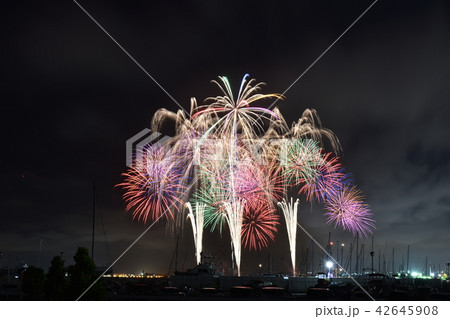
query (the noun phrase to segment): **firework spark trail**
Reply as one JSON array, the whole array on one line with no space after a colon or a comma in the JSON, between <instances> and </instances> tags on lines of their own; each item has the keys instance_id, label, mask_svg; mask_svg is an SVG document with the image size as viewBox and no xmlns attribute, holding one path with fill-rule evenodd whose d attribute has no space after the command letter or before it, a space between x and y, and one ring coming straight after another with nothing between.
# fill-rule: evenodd
<instances>
[{"instance_id":1,"label":"firework spark trail","mask_svg":"<svg viewBox=\"0 0 450 319\"><path fill-rule=\"evenodd\" d=\"M237 143L237 126L239 126L241 132L238 138L250 140L259 138L257 133L263 131L263 127L261 121L265 119L271 122L278 120L278 114L275 112L266 108L250 106L250 103L260 100L270 98L282 99L283 97L278 94L262 94L256 93L264 83L259 83L253 86L254 81L253 79L247 82L246 77L249 75L245 75L241 83L241 89L235 102L234 100L230 84L227 78L223 76L219 78L222 84L216 81L212 82L217 84L225 95L207 99L213 102L209 105L196 107L193 111L192 120L199 118L202 120L214 118L219 118L219 114L224 114L215 124L218 126L213 129L218 136L224 136L233 137Z\"/></svg>"},{"instance_id":2,"label":"firework spark trail","mask_svg":"<svg viewBox=\"0 0 450 319\"><path fill-rule=\"evenodd\" d=\"M297 225L297 218L299 199L297 199L294 204L293 198L291 198L290 202L286 202L285 198L282 202L278 202L278 206L282 209L285 219L287 230L291 254L292 270L294 277L296 274L296 247Z\"/></svg>"},{"instance_id":3,"label":"firework spark trail","mask_svg":"<svg viewBox=\"0 0 450 319\"><path fill-rule=\"evenodd\" d=\"M240 274L241 250L242 225L243 219L243 212L245 204L245 200L240 200L235 198L230 202L225 202L224 206L226 213L225 218L229 227L230 234L234 259L236 264L238 277Z\"/></svg>"},{"instance_id":4,"label":"firework spark trail","mask_svg":"<svg viewBox=\"0 0 450 319\"><path fill-rule=\"evenodd\" d=\"M229 89L229 84L227 78L222 79L226 86L230 99L225 95L224 100L217 98L215 103L227 107L229 106L233 109L227 114L225 123L229 122L229 117L233 115L233 122L232 131L225 131L226 136L234 136L234 141L230 143L229 162L231 194L231 203L225 201L225 209L227 213L226 218L229 228L237 270L237 275L240 276L241 256L242 232L243 212L246 201L237 196L237 187L244 186L244 194L250 193L256 188L248 183L254 181L253 175L246 180L236 180L236 177L242 177L242 175L235 176L236 168L239 159L238 150L238 119L244 136L249 139L254 137L248 134L253 132L252 128L256 122L251 116L256 114L253 110L257 110L263 113L274 113L261 108L254 108L250 107L249 103L265 97L264 95L254 94L250 100L250 94L258 87L251 87L250 83L241 91L247 76L246 74L243 79L236 103L232 102L232 93ZM247 174L249 172L244 172L244 179ZM249 101L244 99L249 97ZM234 132L234 135L229 134Z\"/></svg>"},{"instance_id":5,"label":"firework spark trail","mask_svg":"<svg viewBox=\"0 0 450 319\"><path fill-rule=\"evenodd\" d=\"M195 202L195 214L194 214L190 201L185 204L189 211L187 218L189 218L191 222L193 232L195 248L196 248L196 257L197 265L201 263L202 244L203 234L204 214L204 210L206 205L201 203Z\"/></svg>"}]
</instances>

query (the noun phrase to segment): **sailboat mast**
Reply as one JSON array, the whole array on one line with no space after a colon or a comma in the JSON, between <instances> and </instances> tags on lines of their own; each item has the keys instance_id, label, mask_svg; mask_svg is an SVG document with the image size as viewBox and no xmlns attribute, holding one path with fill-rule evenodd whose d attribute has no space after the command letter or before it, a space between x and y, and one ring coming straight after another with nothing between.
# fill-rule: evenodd
<instances>
[{"instance_id":1,"label":"sailboat mast","mask_svg":"<svg viewBox=\"0 0 450 319\"><path fill-rule=\"evenodd\" d=\"M359 237L356 237L356 252L355 250L356 256L356 264L355 269L356 267L356 273L359 273Z\"/></svg>"},{"instance_id":2,"label":"sailboat mast","mask_svg":"<svg viewBox=\"0 0 450 319\"><path fill-rule=\"evenodd\" d=\"M392 251L392 274L394 274L395 270L395 250L393 249L395 249L393 246Z\"/></svg>"},{"instance_id":3,"label":"sailboat mast","mask_svg":"<svg viewBox=\"0 0 450 319\"><path fill-rule=\"evenodd\" d=\"M407 251L407 266L406 268L408 274L409 272L409 261L410 251L410 247L408 244Z\"/></svg>"},{"instance_id":4,"label":"sailboat mast","mask_svg":"<svg viewBox=\"0 0 450 319\"><path fill-rule=\"evenodd\" d=\"M96 211L95 209L96 193L95 184L95 180L93 180L93 210L92 229L92 234L91 253L91 258L94 262L94 250L95 232L95 215Z\"/></svg>"},{"instance_id":5,"label":"sailboat mast","mask_svg":"<svg viewBox=\"0 0 450 319\"><path fill-rule=\"evenodd\" d=\"M379 247L378 262L378 273L381 273L382 272L381 267L381 250Z\"/></svg>"},{"instance_id":6,"label":"sailboat mast","mask_svg":"<svg viewBox=\"0 0 450 319\"><path fill-rule=\"evenodd\" d=\"M353 272L352 263L353 245L353 242L351 242L350 245L349 259L350 265L350 276Z\"/></svg>"},{"instance_id":7,"label":"sailboat mast","mask_svg":"<svg viewBox=\"0 0 450 319\"><path fill-rule=\"evenodd\" d=\"M371 272L373 275L374 271L374 259L373 261L374 253L374 237L372 236L371 250L370 254L371 258Z\"/></svg>"}]
</instances>

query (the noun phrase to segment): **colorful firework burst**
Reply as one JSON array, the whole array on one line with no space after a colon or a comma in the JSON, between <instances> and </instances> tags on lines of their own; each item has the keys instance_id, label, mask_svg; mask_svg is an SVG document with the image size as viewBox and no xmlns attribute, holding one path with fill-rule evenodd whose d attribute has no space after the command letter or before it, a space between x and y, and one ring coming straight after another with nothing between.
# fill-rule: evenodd
<instances>
[{"instance_id":1,"label":"colorful firework burst","mask_svg":"<svg viewBox=\"0 0 450 319\"><path fill-rule=\"evenodd\" d=\"M280 153L280 163L284 170L283 171L288 184L300 185L308 181L312 181L318 177L319 173L319 167L325 164L321 153L321 149L318 142L313 140L293 139L289 139L283 146Z\"/></svg>"},{"instance_id":2,"label":"colorful firework burst","mask_svg":"<svg viewBox=\"0 0 450 319\"><path fill-rule=\"evenodd\" d=\"M367 236L367 234L372 232L372 230L375 226L372 214L367 204L363 201L363 197L358 189L354 186L350 187L346 187L339 189L332 193L328 197L325 203L325 209L328 223L335 223L335 227L337 226L341 227L345 230L350 231L356 235L363 236Z\"/></svg>"},{"instance_id":3,"label":"colorful firework burst","mask_svg":"<svg viewBox=\"0 0 450 319\"><path fill-rule=\"evenodd\" d=\"M122 174L125 178L123 183L119 184L125 191L124 198L127 203L126 210L133 210L133 217L146 223L149 217L154 220L158 219L163 215L169 219L173 219L176 210L181 202L180 198L185 188L183 181L183 171L177 164L177 159L167 154L164 148L160 146L150 146L143 151L139 161L126 172Z\"/></svg>"},{"instance_id":4,"label":"colorful firework burst","mask_svg":"<svg viewBox=\"0 0 450 319\"><path fill-rule=\"evenodd\" d=\"M270 240L274 240L277 229L279 217L276 213L276 209L272 208L269 202L263 199L254 206L246 205L243 213L242 236L242 241L245 247L251 249L262 249L263 247L267 247Z\"/></svg>"},{"instance_id":5,"label":"colorful firework burst","mask_svg":"<svg viewBox=\"0 0 450 319\"><path fill-rule=\"evenodd\" d=\"M300 183L301 187L298 193L304 193L308 201L312 201L314 198L319 202L324 202L336 189L340 189L349 183L346 176L343 171L342 164L338 162L338 158L333 157L331 153L328 153L323 156L321 161L314 169L315 173L310 175Z\"/></svg>"}]
</instances>

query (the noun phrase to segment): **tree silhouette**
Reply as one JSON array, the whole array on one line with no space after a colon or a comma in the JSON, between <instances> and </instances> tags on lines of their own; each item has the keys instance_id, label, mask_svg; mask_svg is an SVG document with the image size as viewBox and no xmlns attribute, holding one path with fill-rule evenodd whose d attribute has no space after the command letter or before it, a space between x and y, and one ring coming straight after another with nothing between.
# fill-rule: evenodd
<instances>
[{"instance_id":1,"label":"tree silhouette","mask_svg":"<svg viewBox=\"0 0 450 319\"><path fill-rule=\"evenodd\" d=\"M46 276L45 287L45 294L47 300L65 300L66 295L68 286L68 280L66 276L66 271L64 267L64 260L59 256L54 256L51 262L51 265L48 272Z\"/></svg>"},{"instance_id":2,"label":"tree silhouette","mask_svg":"<svg viewBox=\"0 0 450 319\"><path fill-rule=\"evenodd\" d=\"M75 264L68 267L69 281L69 293L68 295L71 300L75 300L83 294L86 290L97 278L95 272L96 266L92 259L90 258L88 249L84 247L79 247L74 257ZM104 300L106 293L102 279L100 279L97 283L84 294L82 300Z\"/></svg>"},{"instance_id":3,"label":"tree silhouette","mask_svg":"<svg viewBox=\"0 0 450 319\"><path fill-rule=\"evenodd\" d=\"M25 300L42 300L44 293L45 277L45 273L43 269L33 266L29 266L23 274L22 281L22 290L25 295Z\"/></svg>"}]
</instances>

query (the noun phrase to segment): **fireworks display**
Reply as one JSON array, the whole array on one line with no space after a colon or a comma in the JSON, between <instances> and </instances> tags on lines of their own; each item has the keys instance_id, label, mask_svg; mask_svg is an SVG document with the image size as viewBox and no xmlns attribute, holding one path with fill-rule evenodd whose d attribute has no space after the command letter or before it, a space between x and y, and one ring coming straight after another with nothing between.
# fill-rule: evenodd
<instances>
[{"instance_id":1,"label":"fireworks display","mask_svg":"<svg viewBox=\"0 0 450 319\"><path fill-rule=\"evenodd\" d=\"M124 182L119 184L125 191L124 198L127 203L127 210L133 210L133 217L146 222L149 218L154 220L164 215L167 220L174 220L176 216L183 213L183 204L187 208L193 231L197 260L199 264L202 245L203 227L222 232L226 228L231 238L232 257L239 276L242 245L249 249L261 249L268 246L269 240L274 240L279 222L279 208L283 213L288 233L293 270L295 274L295 266L297 217L299 201L294 201L292 195L302 196L309 202L316 201L323 204L327 222L359 236L366 236L374 227L374 220L358 189L350 184L338 157L324 151L324 145L330 145L334 154L340 151L339 141L331 131L323 128L316 111L307 109L298 121L288 126L279 109L256 105L269 98L284 99L280 94L258 94L263 83L256 83L245 75L235 99L227 77L219 77L220 82L212 81L219 86L223 95L206 99L209 104L199 105L192 97L190 115L180 110L176 113L163 109L157 111L152 120L152 130L156 132L167 122L174 123L176 135L163 143L146 146L124 175Z\"/></svg>"}]
</instances>

